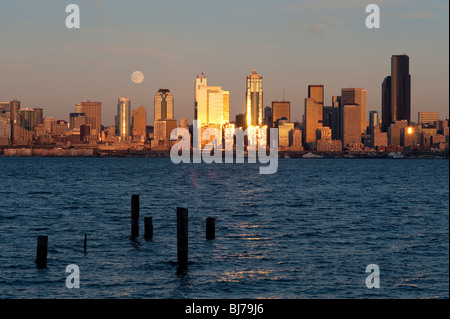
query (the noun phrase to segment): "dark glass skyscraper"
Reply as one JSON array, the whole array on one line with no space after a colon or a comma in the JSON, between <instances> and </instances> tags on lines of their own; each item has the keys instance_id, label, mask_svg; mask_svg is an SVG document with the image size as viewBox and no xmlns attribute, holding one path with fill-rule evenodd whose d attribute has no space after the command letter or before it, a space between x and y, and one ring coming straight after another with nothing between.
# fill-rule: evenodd
<instances>
[{"instance_id":1,"label":"dark glass skyscraper","mask_svg":"<svg viewBox=\"0 0 450 319\"><path fill-rule=\"evenodd\" d=\"M411 117L411 77L409 73L409 56L405 55L393 55L391 59L391 75L385 78L382 85L382 130L386 132L390 125L396 121L407 120L409 124Z\"/></svg>"},{"instance_id":2,"label":"dark glass skyscraper","mask_svg":"<svg viewBox=\"0 0 450 319\"><path fill-rule=\"evenodd\" d=\"M410 123L411 105L411 77L409 73L409 56L405 55L394 55L391 59L391 107L393 119L394 122L400 120L406 120Z\"/></svg>"},{"instance_id":3,"label":"dark glass skyscraper","mask_svg":"<svg viewBox=\"0 0 450 319\"><path fill-rule=\"evenodd\" d=\"M387 76L384 80L382 84L382 130L383 132L387 132L388 128L392 122L391 103L391 76Z\"/></svg>"}]
</instances>

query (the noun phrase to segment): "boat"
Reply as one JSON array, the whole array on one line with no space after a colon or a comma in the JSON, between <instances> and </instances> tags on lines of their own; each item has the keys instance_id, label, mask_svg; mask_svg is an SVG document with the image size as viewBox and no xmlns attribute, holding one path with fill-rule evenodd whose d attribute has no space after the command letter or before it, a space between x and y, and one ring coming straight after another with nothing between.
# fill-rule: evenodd
<instances>
[{"instance_id":1,"label":"boat","mask_svg":"<svg viewBox=\"0 0 450 319\"><path fill-rule=\"evenodd\" d=\"M322 156L321 155L317 155L310 152L302 156L302 158L322 158Z\"/></svg>"},{"instance_id":2,"label":"boat","mask_svg":"<svg viewBox=\"0 0 450 319\"><path fill-rule=\"evenodd\" d=\"M397 159L404 159L405 157L406 156L402 153L400 152L392 152L388 154L388 158Z\"/></svg>"}]
</instances>

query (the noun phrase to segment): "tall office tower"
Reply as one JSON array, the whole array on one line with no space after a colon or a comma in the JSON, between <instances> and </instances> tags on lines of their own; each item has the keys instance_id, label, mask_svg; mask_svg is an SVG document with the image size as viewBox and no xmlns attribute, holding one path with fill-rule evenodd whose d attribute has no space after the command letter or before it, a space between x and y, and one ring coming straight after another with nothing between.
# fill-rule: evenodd
<instances>
[{"instance_id":1,"label":"tall office tower","mask_svg":"<svg viewBox=\"0 0 450 319\"><path fill-rule=\"evenodd\" d=\"M123 139L130 137L132 133L131 128L131 102L129 98L125 97L121 97L118 101L117 109L116 122L116 136L120 136Z\"/></svg>"},{"instance_id":2,"label":"tall office tower","mask_svg":"<svg viewBox=\"0 0 450 319\"><path fill-rule=\"evenodd\" d=\"M91 130L94 129L96 130L96 134L97 136L101 136L101 107L102 103L100 102L83 101L81 104L81 113L84 113L86 116L86 123L87 125L91 125Z\"/></svg>"},{"instance_id":3,"label":"tall office tower","mask_svg":"<svg viewBox=\"0 0 450 319\"><path fill-rule=\"evenodd\" d=\"M13 124L20 124L20 118L19 114L20 106L21 102L15 99L10 102L10 119Z\"/></svg>"},{"instance_id":4,"label":"tall office tower","mask_svg":"<svg viewBox=\"0 0 450 319\"><path fill-rule=\"evenodd\" d=\"M317 140L317 129L323 126L323 111L324 89L324 85L308 85L308 98L305 99L305 109L304 114L305 132L304 136L305 144L311 143L315 143Z\"/></svg>"},{"instance_id":5,"label":"tall office tower","mask_svg":"<svg viewBox=\"0 0 450 319\"><path fill-rule=\"evenodd\" d=\"M254 69L251 75L247 76L246 81L246 106L247 126L252 126L263 125L263 78Z\"/></svg>"},{"instance_id":6,"label":"tall office tower","mask_svg":"<svg viewBox=\"0 0 450 319\"><path fill-rule=\"evenodd\" d=\"M364 134L367 128L367 90L359 88L343 88L341 95L341 100L342 105L349 104L359 104L361 107L361 117L360 122L361 134Z\"/></svg>"},{"instance_id":7,"label":"tall office tower","mask_svg":"<svg viewBox=\"0 0 450 319\"><path fill-rule=\"evenodd\" d=\"M409 73L409 56L405 55L393 55L391 59L391 106L392 122L403 120L407 120L410 124L411 102L411 77Z\"/></svg>"},{"instance_id":8,"label":"tall office tower","mask_svg":"<svg viewBox=\"0 0 450 319\"><path fill-rule=\"evenodd\" d=\"M369 135L370 133L372 138L373 138L373 134L377 129L379 132L379 116L377 111L370 111L369 114Z\"/></svg>"},{"instance_id":9,"label":"tall office tower","mask_svg":"<svg viewBox=\"0 0 450 319\"><path fill-rule=\"evenodd\" d=\"M207 87L208 85L206 75L205 77L204 73L201 73L201 75L197 75L195 82L194 93L194 107L195 105L194 114L194 120L197 120L198 118L198 91L203 87Z\"/></svg>"},{"instance_id":10,"label":"tall office tower","mask_svg":"<svg viewBox=\"0 0 450 319\"><path fill-rule=\"evenodd\" d=\"M86 125L86 115L83 113L70 113L69 118L69 126L71 130L80 129L81 125Z\"/></svg>"},{"instance_id":11,"label":"tall office tower","mask_svg":"<svg viewBox=\"0 0 450 319\"><path fill-rule=\"evenodd\" d=\"M132 129L133 127L132 134L134 136L146 136L146 119L147 115L146 110L144 106L140 106L138 109L132 110Z\"/></svg>"},{"instance_id":12,"label":"tall office tower","mask_svg":"<svg viewBox=\"0 0 450 319\"><path fill-rule=\"evenodd\" d=\"M273 120L272 112L272 108L268 106L264 108L264 124L268 126L268 127L272 127L272 118Z\"/></svg>"},{"instance_id":13,"label":"tall office tower","mask_svg":"<svg viewBox=\"0 0 450 319\"><path fill-rule=\"evenodd\" d=\"M317 129L323 126L323 104L319 103L314 99L310 98L306 98L305 101L305 135L304 133L305 144L317 142Z\"/></svg>"},{"instance_id":14,"label":"tall office tower","mask_svg":"<svg viewBox=\"0 0 450 319\"><path fill-rule=\"evenodd\" d=\"M340 126L341 122L340 117L341 103L341 96L332 96L332 102L331 121L330 125L332 132L332 139L335 140L341 140L341 131Z\"/></svg>"},{"instance_id":15,"label":"tall office tower","mask_svg":"<svg viewBox=\"0 0 450 319\"><path fill-rule=\"evenodd\" d=\"M154 120L165 119L173 119L174 115L174 98L170 90L166 89L161 89L155 94L154 101Z\"/></svg>"},{"instance_id":16,"label":"tall office tower","mask_svg":"<svg viewBox=\"0 0 450 319\"><path fill-rule=\"evenodd\" d=\"M426 124L435 125L435 122L439 121L439 112L418 112L418 123L419 125Z\"/></svg>"},{"instance_id":17,"label":"tall office tower","mask_svg":"<svg viewBox=\"0 0 450 319\"><path fill-rule=\"evenodd\" d=\"M324 86L322 85L309 85L308 88L308 98L312 98L313 99L318 103L323 105L324 101Z\"/></svg>"},{"instance_id":18,"label":"tall office tower","mask_svg":"<svg viewBox=\"0 0 450 319\"><path fill-rule=\"evenodd\" d=\"M358 103L346 104L343 101L343 105L341 109L342 113L342 144L343 148L347 148L351 143L361 143L361 107Z\"/></svg>"},{"instance_id":19,"label":"tall office tower","mask_svg":"<svg viewBox=\"0 0 450 319\"><path fill-rule=\"evenodd\" d=\"M273 101L272 104L272 127L276 127L277 120L286 119L288 123L289 121L290 123L290 102L288 101Z\"/></svg>"},{"instance_id":20,"label":"tall office tower","mask_svg":"<svg viewBox=\"0 0 450 319\"><path fill-rule=\"evenodd\" d=\"M393 121L392 119L391 106L391 76L387 76L383 81L382 86L382 124L381 128L383 132L387 132L389 127Z\"/></svg>"},{"instance_id":21,"label":"tall office tower","mask_svg":"<svg viewBox=\"0 0 450 319\"><path fill-rule=\"evenodd\" d=\"M24 109L20 109L19 112L21 119L21 127L29 131L34 131L34 129L38 124L42 124L43 120L38 118L42 116L42 109L34 109L26 108Z\"/></svg>"},{"instance_id":22,"label":"tall office tower","mask_svg":"<svg viewBox=\"0 0 450 319\"><path fill-rule=\"evenodd\" d=\"M201 125L223 125L229 122L229 91L223 91L221 87L202 86L196 91L197 111L197 120L201 121Z\"/></svg>"}]
</instances>

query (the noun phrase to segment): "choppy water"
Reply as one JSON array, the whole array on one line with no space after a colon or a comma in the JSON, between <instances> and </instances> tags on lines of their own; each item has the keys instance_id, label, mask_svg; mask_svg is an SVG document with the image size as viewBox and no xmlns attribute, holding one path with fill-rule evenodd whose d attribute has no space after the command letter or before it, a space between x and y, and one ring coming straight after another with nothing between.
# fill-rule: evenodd
<instances>
[{"instance_id":1,"label":"choppy water","mask_svg":"<svg viewBox=\"0 0 450 319\"><path fill-rule=\"evenodd\" d=\"M169 159L109 158L0 158L0 298L437 298L449 298L449 160L349 160L341 159L319 160L291 159L280 160L278 173L271 175L258 175L259 164L190 164L173 165ZM176 258L176 206L189 208L190 264L186 273L177 273ZM130 240L130 198L132 194L141 194L141 235L136 241ZM48 269L37 270L34 263L37 235L49 235ZM81 288L68 290L65 285L65 267L76 263L80 268ZM380 269L380 289L367 289L365 267L376 263ZM143 219L146 215L153 217L154 237L151 242L143 239ZM205 218L216 217L216 240L205 240ZM88 233L87 254L83 252L84 233Z\"/></svg>"}]
</instances>

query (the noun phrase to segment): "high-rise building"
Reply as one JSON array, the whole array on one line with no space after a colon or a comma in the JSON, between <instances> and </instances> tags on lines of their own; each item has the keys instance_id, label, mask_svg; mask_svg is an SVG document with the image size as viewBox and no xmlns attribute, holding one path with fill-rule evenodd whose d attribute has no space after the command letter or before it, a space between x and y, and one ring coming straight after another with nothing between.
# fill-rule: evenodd
<instances>
[{"instance_id":1,"label":"high-rise building","mask_svg":"<svg viewBox=\"0 0 450 319\"><path fill-rule=\"evenodd\" d=\"M247 126L254 126L263 125L263 80L262 76L257 73L254 69L251 75L247 76L246 81L246 106Z\"/></svg>"},{"instance_id":2,"label":"high-rise building","mask_svg":"<svg viewBox=\"0 0 450 319\"><path fill-rule=\"evenodd\" d=\"M405 55L393 55L391 59L391 105L392 121L407 120L409 124L411 120L410 116L411 112L411 76L409 73L409 56Z\"/></svg>"},{"instance_id":3,"label":"high-rise building","mask_svg":"<svg viewBox=\"0 0 450 319\"><path fill-rule=\"evenodd\" d=\"M341 109L342 113L342 144L343 148L347 148L352 143L361 143L361 108L360 104L354 103L350 104L346 104L342 101L343 105Z\"/></svg>"},{"instance_id":4,"label":"high-rise building","mask_svg":"<svg viewBox=\"0 0 450 319\"><path fill-rule=\"evenodd\" d=\"M131 136L132 132L131 127L131 103L130 98L126 97L121 97L118 101L117 109L116 122L116 136L120 136L122 139L126 139Z\"/></svg>"},{"instance_id":5,"label":"high-rise building","mask_svg":"<svg viewBox=\"0 0 450 319\"><path fill-rule=\"evenodd\" d=\"M377 128L379 131L379 116L377 111L370 111L369 114L369 134L373 134Z\"/></svg>"},{"instance_id":6,"label":"high-rise building","mask_svg":"<svg viewBox=\"0 0 450 319\"><path fill-rule=\"evenodd\" d=\"M91 132L93 129L100 138L101 134L101 107L102 103L100 102L83 101L80 105L81 105L81 110L80 107L76 107L77 113L84 113L86 117L86 123L87 125L91 125ZM77 112L80 111L82 112Z\"/></svg>"},{"instance_id":7,"label":"high-rise building","mask_svg":"<svg viewBox=\"0 0 450 319\"><path fill-rule=\"evenodd\" d=\"M70 113L69 117L70 121L69 122L69 126L71 130L79 130L81 125L86 125L86 115L83 113Z\"/></svg>"},{"instance_id":8,"label":"high-rise building","mask_svg":"<svg viewBox=\"0 0 450 319\"><path fill-rule=\"evenodd\" d=\"M198 118L198 91L203 87L207 87L208 85L206 75L205 77L204 73L200 73L202 74L197 76L195 81L194 96L194 107L195 105L194 114L194 120L197 120Z\"/></svg>"},{"instance_id":9,"label":"high-rise building","mask_svg":"<svg viewBox=\"0 0 450 319\"><path fill-rule=\"evenodd\" d=\"M21 127L29 131L34 131L34 129L38 124L42 124L43 123L42 114L42 109L34 109L27 108L23 109L20 109L19 112L21 120Z\"/></svg>"},{"instance_id":10,"label":"high-rise building","mask_svg":"<svg viewBox=\"0 0 450 319\"><path fill-rule=\"evenodd\" d=\"M308 98L305 99L305 109L304 113L305 131L304 137L305 141L305 144L311 143L315 143L317 140L317 129L323 126L323 107L324 85L308 85Z\"/></svg>"},{"instance_id":11,"label":"high-rise building","mask_svg":"<svg viewBox=\"0 0 450 319\"><path fill-rule=\"evenodd\" d=\"M133 127L132 135L135 136L146 136L146 121L147 115L146 110L144 106L140 106L138 109L132 110L132 129Z\"/></svg>"},{"instance_id":12,"label":"high-rise building","mask_svg":"<svg viewBox=\"0 0 450 319\"><path fill-rule=\"evenodd\" d=\"M286 120L279 120L278 123L278 132L279 144L277 144L281 147L288 147L292 144L293 136L293 132L295 128L295 127L294 123L290 123Z\"/></svg>"},{"instance_id":13,"label":"high-rise building","mask_svg":"<svg viewBox=\"0 0 450 319\"><path fill-rule=\"evenodd\" d=\"M230 94L229 91L225 91L219 86L208 86L203 84L207 83L206 78L196 78L196 84L201 82L201 84L196 85L195 95L196 101L196 108L197 120L199 120L203 126L210 125L223 125L229 122L229 98Z\"/></svg>"},{"instance_id":14,"label":"high-rise building","mask_svg":"<svg viewBox=\"0 0 450 319\"><path fill-rule=\"evenodd\" d=\"M323 106L324 102L324 86L322 85L309 85L308 88L308 98L311 98L315 100L315 101Z\"/></svg>"},{"instance_id":15,"label":"high-rise building","mask_svg":"<svg viewBox=\"0 0 450 319\"><path fill-rule=\"evenodd\" d=\"M439 112L418 112L418 123L419 125L426 124L435 125L435 122L439 121Z\"/></svg>"},{"instance_id":16,"label":"high-rise building","mask_svg":"<svg viewBox=\"0 0 450 319\"><path fill-rule=\"evenodd\" d=\"M341 122L341 118L340 114L341 108L341 96L332 96L332 102L331 121L330 125L332 132L332 139L335 140L341 140L341 127L340 129Z\"/></svg>"},{"instance_id":17,"label":"high-rise building","mask_svg":"<svg viewBox=\"0 0 450 319\"><path fill-rule=\"evenodd\" d=\"M271 128L272 125L272 108L268 106L267 105L264 109L264 124Z\"/></svg>"},{"instance_id":18,"label":"high-rise building","mask_svg":"<svg viewBox=\"0 0 450 319\"><path fill-rule=\"evenodd\" d=\"M272 127L276 127L276 124L277 120L281 120L284 119L288 121L286 122L290 122L290 102L288 101L273 101L272 104Z\"/></svg>"},{"instance_id":19,"label":"high-rise building","mask_svg":"<svg viewBox=\"0 0 450 319\"><path fill-rule=\"evenodd\" d=\"M387 76L384 80L382 84L382 124L381 128L383 132L387 132L389 127L393 121L392 119L391 106L391 76Z\"/></svg>"},{"instance_id":20,"label":"high-rise building","mask_svg":"<svg viewBox=\"0 0 450 319\"><path fill-rule=\"evenodd\" d=\"M393 55L391 58L391 75L385 78L382 84L382 130L386 131L393 122L407 120L409 124L411 120L410 116L411 114L411 76L409 73L409 57L406 55Z\"/></svg>"},{"instance_id":21,"label":"high-rise building","mask_svg":"<svg viewBox=\"0 0 450 319\"><path fill-rule=\"evenodd\" d=\"M154 117L155 121L161 119L174 119L174 98L170 90L166 89L161 89L155 94L154 101Z\"/></svg>"},{"instance_id":22,"label":"high-rise building","mask_svg":"<svg viewBox=\"0 0 450 319\"><path fill-rule=\"evenodd\" d=\"M361 113L360 126L361 130L361 134L364 134L367 128L367 90L359 88L342 88L341 101L342 105L351 104L359 104L361 108L360 107Z\"/></svg>"}]
</instances>

